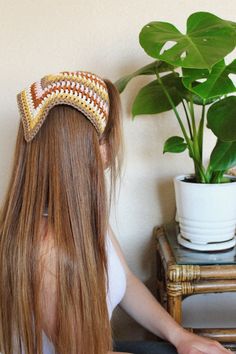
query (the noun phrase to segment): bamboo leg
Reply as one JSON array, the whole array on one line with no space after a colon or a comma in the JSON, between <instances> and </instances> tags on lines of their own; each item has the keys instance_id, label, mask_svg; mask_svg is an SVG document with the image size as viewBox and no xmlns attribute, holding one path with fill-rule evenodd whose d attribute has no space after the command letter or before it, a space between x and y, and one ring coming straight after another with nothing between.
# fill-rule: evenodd
<instances>
[{"instance_id":1,"label":"bamboo leg","mask_svg":"<svg viewBox=\"0 0 236 354\"><path fill-rule=\"evenodd\" d=\"M180 295L176 296L172 296L168 294L168 311L173 318L174 318L177 323L181 324L182 322L182 296Z\"/></svg>"}]
</instances>

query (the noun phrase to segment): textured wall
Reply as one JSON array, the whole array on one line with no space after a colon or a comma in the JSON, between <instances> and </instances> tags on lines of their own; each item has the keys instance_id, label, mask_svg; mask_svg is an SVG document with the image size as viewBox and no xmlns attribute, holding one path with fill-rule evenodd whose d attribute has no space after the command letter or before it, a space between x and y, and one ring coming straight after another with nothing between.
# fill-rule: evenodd
<instances>
[{"instance_id":1,"label":"textured wall","mask_svg":"<svg viewBox=\"0 0 236 354\"><path fill-rule=\"evenodd\" d=\"M151 61L138 44L138 35L142 26L153 20L157 20L174 22L180 29L184 30L186 17L193 12L202 10L213 12L222 17L236 21L236 2L231 0L220 1L202 0L193 1L185 0L150 0L146 1L134 0L40 0L23 0L19 1L7 0L0 0L0 44L1 58L0 62L1 82L0 111L0 202L3 198L10 172L18 120L15 96L18 91L44 75L62 70L90 70L113 80ZM131 103L138 89L146 79L136 79L130 84L128 89L122 96L125 145L125 160L119 200L112 210L111 222L121 243L131 269L154 291L155 259L154 245L151 239L153 226L173 220L175 212L172 178L177 174L192 171L192 165L186 154L162 156L162 144L170 135L179 134L179 128L172 113L166 113L158 117L143 116L132 123L130 113ZM114 332L120 337L140 337L144 334L138 327L132 326L132 330L127 328L131 320L118 310L115 315ZM185 321L189 324L192 319L187 303ZM214 139L208 133L206 151L211 147ZM198 316L199 323L204 323L205 319Z\"/></svg>"}]
</instances>

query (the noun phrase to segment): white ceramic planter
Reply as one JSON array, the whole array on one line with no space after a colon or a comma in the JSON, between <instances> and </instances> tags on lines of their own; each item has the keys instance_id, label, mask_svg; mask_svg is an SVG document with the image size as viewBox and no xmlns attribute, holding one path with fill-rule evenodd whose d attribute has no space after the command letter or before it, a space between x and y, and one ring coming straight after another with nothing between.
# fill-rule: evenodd
<instances>
[{"instance_id":1,"label":"white ceramic planter","mask_svg":"<svg viewBox=\"0 0 236 354\"><path fill-rule=\"evenodd\" d=\"M221 250L235 246L236 210L236 178L234 183L210 184L204 184L187 182L183 179L193 177L190 175L182 175L175 177L174 182L176 200L177 214L180 227L180 235L178 235L178 242L184 246L191 249L204 251Z\"/></svg>"}]
</instances>

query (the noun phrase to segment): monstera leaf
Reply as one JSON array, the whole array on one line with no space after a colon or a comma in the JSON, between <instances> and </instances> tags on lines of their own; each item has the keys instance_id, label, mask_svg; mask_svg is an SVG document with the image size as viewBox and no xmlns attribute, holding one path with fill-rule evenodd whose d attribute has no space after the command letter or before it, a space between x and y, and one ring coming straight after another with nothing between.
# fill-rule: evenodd
<instances>
[{"instance_id":1,"label":"monstera leaf","mask_svg":"<svg viewBox=\"0 0 236 354\"><path fill-rule=\"evenodd\" d=\"M148 114L152 114L164 112L173 109L164 91L163 86L164 86L176 107L181 101L183 95L184 97L186 89L183 84L181 79L177 73L171 73L161 78L161 83L157 80L153 81L141 89L136 97L132 107L132 113L133 117L137 115Z\"/></svg>"},{"instance_id":2,"label":"monstera leaf","mask_svg":"<svg viewBox=\"0 0 236 354\"><path fill-rule=\"evenodd\" d=\"M224 142L231 142L236 141L236 96L230 96L218 101L212 105L209 109L207 113L207 125L220 140ZM235 155L236 157L236 150Z\"/></svg>"},{"instance_id":3,"label":"monstera leaf","mask_svg":"<svg viewBox=\"0 0 236 354\"><path fill-rule=\"evenodd\" d=\"M221 60L236 47L236 31L235 23L224 20L210 13L204 12L198 12L191 15L187 21L187 33L183 34L172 24L165 22L152 22L148 24L141 30L139 38L141 45L148 55L161 60L178 67L206 69L210 70L212 66ZM162 51L168 44L172 44L171 48Z\"/></svg>"},{"instance_id":4,"label":"monstera leaf","mask_svg":"<svg viewBox=\"0 0 236 354\"><path fill-rule=\"evenodd\" d=\"M236 141L232 142L223 142L219 140L218 140L211 154L210 159L210 168L215 171L225 171L235 166L236 164Z\"/></svg>"},{"instance_id":5,"label":"monstera leaf","mask_svg":"<svg viewBox=\"0 0 236 354\"><path fill-rule=\"evenodd\" d=\"M226 67L224 60L223 60L218 63L214 65L210 73L205 69L193 69L183 68L183 83L186 88L202 98L202 99L207 100L225 95L236 91L236 88L229 76L229 74L236 74L236 59L230 64ZM204 80L204 82L200 81Z\"/></svg>"},{"instance_id":6,"label":"monstera leaf","mask_svg":"<svg viewBox=\"0 0 236 354\"><path fill-rule=\"evenodd\" d=\"M180 153L186 150L187 146L184 139L181 137L177 136L173 136L166 140L165 144L164 145L163 153L169 152L176 153Z\"/></svg>"},{"instance_id":7,"label":"monstera leaf","mask_svg":"<svg viewBox=\"0 0 236 354\"><path fill-rule=\"evenodd\" d=\"M173 70L173 66L161 61L155 61L143 67L131 74L125 76L119 79L115 84L119 92L122 93L131 79L138 76L143 75L155 75L157 71L159 73L174 71Z\"/></svg>"}]
</instances>

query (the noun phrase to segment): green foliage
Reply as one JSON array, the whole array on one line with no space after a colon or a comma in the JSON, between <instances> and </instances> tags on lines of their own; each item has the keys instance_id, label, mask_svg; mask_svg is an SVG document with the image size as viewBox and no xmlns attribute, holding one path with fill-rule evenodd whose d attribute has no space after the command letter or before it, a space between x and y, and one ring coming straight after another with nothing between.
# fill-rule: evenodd
<instances>
[{"instance_id":1,"label":"green foliage","mask_svg":"<svg viewBox=\"0 0 236 354\"><path fill-rule=\"evenodd\" d=\"M181 33L173 24L165 22L152 22L143 27L139 35L140 44L149 56L153 57L157 60L118 80L116 84L120 93L125 89L130 80L141 75L150 75L156 77L151 82L140 89L133 103L132 110L133 117L145 114L158 114L172 109L179 124L183 137L175 136L170 138L165 142L163 152L170 152L179 153L188 149L189 155L193 160L196 178L199 183L224 183L224 174L228 169L236 164L236 98L235 94L236 88L229 75L236 74L236 58L229 65L225 65L225 57L236 47L236 23L222 19L210 13L204 12L196 12L187 19L186 34ZM210 128L217 138L217 142L211 154L209 164L206 168L202 162L204 130ZM194 104L202 106L201 118L197 120ZM181 104L183 108L185 119L181 117L177 107ZM207 127L205 122L207 116Z\"/></svg>"},{"instance_id":2,"label":"green foliage","mask_svg":"<svg viewBox=\"0 0 236 354\"><path fill-rule=\"evenodd\" d=\"M181 91L186 91L181 79L177 73L170 73L172 74L165 75L162 79L162 85L156 80L143 87L139 92L136 97L132 107L132 114L134 118L136 115L147 114L152 114L164 112L172 109L172 106L167 98L163 89L163 84L167 89L170 94L175 105L178 106L182 99Z\"/></svg>"},{"instance_id":3,"label":"green foliage","mask_svg":"<svg viewBox=\"0 0 236 354\"><path fill-rule=\"evenodd\" d=\"M159 61L155 61L141 68L133 73L129 75L127 75L119 79L116 83L116 85L120 93L123 92L130 80L138 76L143 75L155 75L157 70L160 73L165 72L169 72L173 70L173 66L168 64L164 62Z\"/></svg>"},{"instance_id":4,"label":"green foliage","mask_svg":"<svg viewBox=\"0 0 236 354\"><path fill-rule=\"evenodd\" d=\"M179 153L185 151L187 147L187 145L184 141L184 138L176 136L175 136L168 138L164 145L163 153L170 152L175 153Z\"/></svg>"},{"instance_id":5,"label":"green foliage","mask_svg":"<svg viewBox=\"0 0 236 354\"><path fill-rule=\"evenodd\" d=\"M236 165L236 141L230 142L226 142L220 141L219 138L211 154L210 159L209 170L214 171L224 171Z\"/></svg>"},{"instance_id":6,"label":"green foliage","mask_svg":"<svg viewBox=\"0 0 236 354\"><path fill-rule=\"evenodd\" d=\"M235 34L235 29L229 21L225 21L210 13L204 12L198 12L191 15L187 21L187 33L183 34L172 24L165 22L152 22L143 27L140 33L140 44L146 52L150 56L161 60L175 66L180 66L186 68L206 68L210 70L214 64L215 64L223 58L234 49L236 43ZM162 53L162 48L167 42L172 42L173 46Z\"/></svg>"},{"instance_id":7,"label":"green foliage","mask_svg":"<svg viewBox=\"0 0 236 354\"><path fill-rule=\"evenodd\" d=\"M226 66L224 60L222 60L213 66L210 74L207 69L183 69L183 83L186 88L200 97L205 100L208 100L213 98L217 98L222 96L236 91L236 88L229 76L229 74L236 74L236 59L230 65ZM199 80L204 80L204 82L197 81Z\"/></svg>"},{"instance_id":8,"label":"green foliage","mask_svg":"<svg viewBox=\"0 0 236 354\"><path fill-rule=\"evenodd\" d=\"M217 102L209 108L207 115L207 125L220 140L227 142L231 142L236 141L236 96L229 96Z\"/></svg>"}]
</instances>

